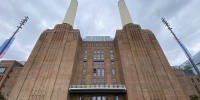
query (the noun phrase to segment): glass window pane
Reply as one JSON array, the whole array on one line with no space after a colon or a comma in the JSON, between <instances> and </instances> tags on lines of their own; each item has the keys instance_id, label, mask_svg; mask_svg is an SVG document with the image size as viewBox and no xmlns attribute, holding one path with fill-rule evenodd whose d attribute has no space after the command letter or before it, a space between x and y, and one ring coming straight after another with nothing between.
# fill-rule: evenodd
<instances>
[{"instance_id":1,"label":"glass window pane","mask_svg":"<svg viewBox=\"0 0 200 100\"><path fill-rule=\"evenodd\" d=\"M116 98L113 100L119 100L118 97L118 96L113 97Z\"/></svg>"},{"instance_id":2,"label":"glass window pane","mask_svg":"<svg viewBox=\"0 0 200 100\"><path fill-rule=\"evenodd\" d=\"M83 66L87 66L87 61L84 61L83 64Z\"/></svg>"},{"instance_id":3,"label":"glass window pane","mask_svg":"<svg viewBox=\"0 0 200 100\"><path fill-rule=\"evenodd\" d=\"M115 65L114 61L111 61L111 66L115 66Z\"/></svg>"},{"instance_id":4,"label":"glass window pane","mask_svg":"<svg viewBox=\"0 0 200 100\"><path fill-rule=\"evenodd\" d=\"M102 100L106 100L106 96L102 96Z\"/></svg>"},{"instance_id":5,"label":"glass window pane","mask_svg":"<svg viewBox=\"0 0 200 100\"><path fill-rule=\"evenodd\" d=\"M115 75L116 73L115 69L112 69L112 74Z\"/></svg>"},{"instance_id":6,"label":"glass window pane","mask_svg":"<svg viewBox=\"0 0 200 100\"><path fill-rule=\"evenodd\" d=\"M88 53L87 50L84 50L84 53Z\"/></svg>"},{"instance_id":7,"label":"glass window pane","mask_svg":"<svg viewBox=\"0 0 200 100\"><path fill-rule=\"evenodd\" d=\"M116 79L112 79L113 83L113 84L117 84L117 80Z\"/></svg>"},{"instance_id":8,"label":"glass window pane","mask_svg":"<svg viewBox=\"0 0 200 100\"><path fill-rule=\"evenodd\" d=\"M110 58L113 59L114 59L114 54L110 54Z\"/></svg>"},{"instance_id":9,"label":"glass window pane","mask_svg":"<svg viewBox=\"0 0 200 100\"><path fill-rule=\"evenodd\" d=\"M6 68L5 67L1 67L0 70L0 72L1 74L5 72Z\"/></svg>"},{"instance_id":10,"label":"glass window pane","mask_svg":"<svg viewBox=\"0 0 200 100\"><path fill-rule=\"evenodd\" d=\"M87 54L84 54L84 59L87 59Z\"/></svg>"},{"instance_id":11,"label":"glass window pane","mask_svg":"<svg viewBox=\"0 0 200 100\"><path fill-rule=\"evenodd\" d=\"M97 100L101 100L101 96L97 96Z\"/></svg>"},{"instance_id":12,"label":"glass window pane","mask_svg":"<svg viewBox=\"0 0 200 100\"><path fill-rule=\"evenodd\" d=\"M83 96L80 96L80 100L84 100Z\"/></svg>"},{"instance_id":13,"label":"glass window pane","mask_svg":"<svg viewBox=\"0 0 200 100\"><path fill-rule=\"evenodd\" d=\"M104 53L104 50L101 50L101 53Z\"/></svg>"},{"instance_id":14,"label":"glass window pane","mask_svg":"<svg viewBox=\"0 0 200 100\"><path fill-rule=\"evenodd\" d=\"M97 69L97 76L100 76L100 69Z\"/></svg>"},{"instance_id":15,"label":"glass window pane","mask_svg":"<svg viewBox=\"0 0 200 100\"><path fill-rule=\"evenodd\" d=\"M86 80L87 79L83 78L81 80L81 85L85 85L86 84Z\"/></svg>"},{"instance_id":16,"label":"glass window pane","mask_svg":"<svg viewBox=\"0 0 200 100\"><path fill-rule=\"evenodd\" d=\"M113 53L113 51L114 50L110 49L110 53Z\"/></svg>"},{"instance_id":17,"label":"glass window pane","mask_svg":"<svg viewBox=\"0 0 200 100\"><path fill-rule=\"evenodd\" d=\"M86 69L84 69L86 68L82 69L82 75L86 75Z\"/></svg>"},{"instance_id":18,"label":"glass window pane","mask_svg":"<svg viewBox=\"0 0 200 100\"><path fill-rule=\"evenodd\" d=\"M105 84L105 79L102 79L102 84Z\"/></svg>"},{"instance_id":19,"label":"glass window pane","mask_svg":"<svg viewBox=\"0 0 200 100\"><path fill-rule=\"evenodd\" d=\"M93 84L96 84L96 78L93 79Z\"/></svg>"},{"instance_id":20,"label":"glass window pane","mask_svg":"<svg viewBox=\"0 0 200 100\"><path fill-rule=\"evenodd\" d=\"M96 76L96 69L93 69L93 76Z\"/></svg>"},{"instance_id":21,"label":"glass window pane","mask_svg":"<svg viewBox=\"0 0 200 100\"><path fill-rule=\"evenodd\" d=\"M92 100L96 100L96 96L92 96Z\"/></svg>"},{"instance_id":22,"label":"glass window pane","mask_svg":"<svg viewBox=\"0 0 200 100\"><path fill-rule=\"evenodd\" d=\"M101 79L97 79L97 83L100 84L101 83Z\"/></svg>"},{"instance_id":23,"label":"glass window pane","mask_svg":"<svg viewBox=\"0 0 200 100\"><path fill-rule=\"evenodd\" d=\"M104 54L101 54L101 59L104 59Z\"/></svg>"},{"instance_id":24,"label":"glass window pane","mask_svg":"<svg viewBox=\"0 0 200 100\"><path fill-rule=\"evenodd\" d=\"M104 69L102 69L102 76L104 76Z\"/></svg>"},{"instance_id":25,"label":"glass window pane","mask_svg":"<svg viewBox=\"0 0 200 100\"><path fill-rule=\"evenodd\" d=\"M104 61L95 61L93 62L94 66L104 66Z\"/></svg>"}]
</instances>

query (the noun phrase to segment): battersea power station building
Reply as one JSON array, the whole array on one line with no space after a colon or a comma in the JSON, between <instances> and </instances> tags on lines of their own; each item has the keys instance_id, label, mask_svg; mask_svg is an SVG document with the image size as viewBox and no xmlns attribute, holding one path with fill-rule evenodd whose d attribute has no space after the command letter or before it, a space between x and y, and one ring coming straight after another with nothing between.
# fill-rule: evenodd
<instances>
[{"instance_id":1,"label":"battersea power station building","mask_svg":"<svg viewBox=\"0 0 200 100\"><path fill-rule=\"evenodd\" d=\"M10 100L188 100L189 98L184 91L176 77L167 60L154 34L149 30L143 29L138 25L133 23L124 0L119 0L118 4L123 28L120 30L116 30L116 34L113 40L108 36L88 36L82 40L79 29L73 29L74 22L78 5L78 0L72 0L63 22L64 23L55 25L54 29L48 29L43 32L39 38L26 63L18 76L18 77L12 90L7 99Z\"/></svg>"}]
</instances>

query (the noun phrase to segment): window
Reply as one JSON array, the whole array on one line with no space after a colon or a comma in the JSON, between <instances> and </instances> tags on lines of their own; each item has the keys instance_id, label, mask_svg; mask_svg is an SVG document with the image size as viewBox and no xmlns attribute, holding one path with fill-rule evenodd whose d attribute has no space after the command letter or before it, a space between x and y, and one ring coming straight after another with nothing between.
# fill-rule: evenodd
<instances>
[{"instance_id":1,"label":"window","mask_svg":"<svg viewBox=\"0 0 200 100\"><path fill-rule=\"evenodd\" d=\"M104 59L104 50L94 50L94 58L92 59Z\"/></svg>"},{"instance_id":2,"label":"window","mask_svg":"<svg viewBox=\"0 0 200 100\"><path fill-rule=\"evenodd\" d=\"M87 54L84 54L84 59L87 59Z\"/></svg>"},{"instance_id":3,"label":"window","mask_svg":"<svg viewBox=\"0 0 200 100\"><path fill-rule=\"evenodd\" d=\"M86 75L86 69L84 67L82 70L82 74L83 76Z\"/></svg>"},{"instance_id":4,"label":"window","mask_svg":"<svg viewBox=\"0 0 200 100\"><path fill-rule=\"evenodd\" d=\"M84 61L83 64L83 66L87 66L87 61Z\"/></svg>"},{"instance_id":5,"label":"window","mask_svg":"<svg viewBox=\"0 0 200 100\"><path fill-rule=\"evenodd\" d=\"M110 53L113 53L113 51L114 50L110 49Z\"/></svg>"},{"instance_id":6,"label":"window","mask_svg":"<svg viewBox=\"0 0 200 100\"><path fill-rule=\"evenodd\" d=\"M96 100L96 96L92 96L92 100Z\"/></svg>"},{"instance_id":7,"label":"window","mask_svg":"<svg viewBox=\"0 0 200 100\"><path fill-rule=\"evenodd\" d=\"M93 76L96 76L96 69L93 69Z\"/></svg>"},{"instance_id":8,"label":"window","mask_svg":"<svg viewBox=\"0 0 200 100\"><path fill-rule=\"evenodd\" d=\"M97 100L101 100L101 96L97 96Z\"/></svg>"},{"instance_id":9,"label":"window","mask_svg":"<svg viewBox=\"0 0 200 100\"><path fill-rule=\"evenodd\" d=\"M104 50L101 50L101 53L104 53Z\"/></svg>"},{"instance_id":10,"label":"window","mask_svg":"<svg viewBox=\"0 0 200 100\"><path fill-rule=\"evenodd\" d=\"M111 66L115 66L115 65L114 61L111 61Z\"/></svg>"},{"instance_id":11,"label":"window","mask_svg":"<svg viewBox=\"0 0 200 100\"><path fill-rule=\"evenodd\" d=\"M0 74L4 73L6 69L5 67L0 67Z\"/></svg>"},{"instance_id":12,"label":"window","mask_svg":"<svg viewBox=\"0 0 200 100\"><path fill-rule=\"evenodd\" d=\"M112 69L112 75L115 75L116 73L115 69Z\"/></svg>"},{"instance_id":13,"label":"window","mask_svg":"<svg viewBox=\"0 0 200 100\"><path fill-rule=\"evenodd\" d=\"M102 96L102 100L106 100L106 96Z\"/></svg>"},{"instance_id":14,"label":"window","mask_svg":"<svg viewBox=\"0 0 200 100\"><path fill-rule=\"evenodd\" d=\"M100 75L104 76L104 69L102 69L102 74Z\"/></svg>"},{"instance_id":15,"label":"window","mask_svg":"<svg viewBox=\"0 0 200 100\"><path fill-rule=\"evenodd\" d=\"M100 73L100 69L97 69L97 76L101 76Z\"/></svg>"},{"instance_id":16,"label":"window","mask_svg":"<svg viewBox=\"0 0 200 100\"><path fill-rule=\"evenodd\" d=\"M95 61L93 62L94 66L104 66L104 61Z\"/></svg>"},{"instance_id":17,"label":"window","mask_svg":"<svg viewBox=\"0 0 200 100\"><path fill-rule=\"evenodd\" d=\"M92 100L106 100L106 96L92 96Z\"/></svg>"},{"instance_id":18,"label":"window","mask_svg":"<svg viewBox=\"0 0 200 100\"><path fill-rule=\"evenodd\" d=\"M84 54L88 53L88 51L86 50L84 50Z\"/></svg>"},{"instance_id":19,"label":"window","mask_svg":"<svg viewBox=\"0 0 200 100\"><path fill-rule=\"evenodd\" d=\"M97 53L100 53L102 51L98 50L97 49Z\"/></svg>"},{"instance_id":20,"label":"window","mask_svg":"<svg viewBox=\"0 0 200 100\"><path fill-rule=\"evenodd\" d=\"M84 100L83 96L80 96L80 100Z\"/></svg>"},{"instance_id":21,"label":"window","mask_svg":"<svg viewBox=\"0 0 200 100\"><path fill-rule=\"evenodd\" d=\"M114 54L110 54L110 58L113 59L114 59Z\"/></svg>"},{"instance_id":22,"label":"window","mask_svg":"<svg viewBox=\"0 0 200 100\"><path fill-rule=\"evenodd\" d=\"M99 53L97 56L97 59L100 59L101 57L101 55Z\"/></svg>"},{"instance_id":23,"label":"window","mask_svg":"<svg viewBox=\"0 0 200 100\"><path fill-rule=\"evenodd\" d=\"M104 59L104 53L103 55L102 53L100 58L103 59Z\"/></svg>"},{"instance_id":24,"label":"window","mask_svg":"<svg viewBox=\"0 0 200 100\"><path fill-rule=\"evenodd\" d=\"M97 59L97 54L94 54L94 55L93 59Z\"/></svg>"},{"instance_id":25,"label":"window","mask_svg":"<svg viewBox=\"0 0 200 100\"><path fill-rule=\"evenodd\" d=\"M97 50L94 50L94 53L97 53Z\"/></svg>"},{"instance_id":26,"label":"window","mask_svg":"<svg viewBox=\"0 0 200 100\"><path fill-rule=\"evenodd\" d=\"M119 100L118 97L119 96L114 96L114 100Z\"/></svg>"},{"instance_id":27,"label":"window","mask_svg":"<svg viewBox=\"0 0 200 100\"><path fill-rule=\"evenodd\" d=\"M102 79L102 84L105 84L105 79Z\"/></svg>"},{"instance_id":28,"label":"window","mask_svg":"<svg viewBox=\"0 0 200 100\"><path fill-rule=\"evenodd\" d=\"M93 79L93 84L94 84L98 83L96 82L96 78Z\"/></svg>"},{"instance_id":29,"label":"window","mask_svg":"<svg viewBox=\"0 0 200 100\"><path fill-rule=\"evenodd\" d=\"M83 78L81 80L81 85L85 85L86 84L86 80L87 79Z\"/></svg>"},{"instance_id":30,"label":"window","mask_svg":"<svg viewBox=\"0 0 200 100\"><path fill-rule=\"evenodd\" d=\"M117 80L115 78L113 79L112 80L113 84L117 84Z\"/></svg>"},{"instance_id":31,"label":"window","mask_svg":"<svg viewBox=\"0 0 200 100\"><path fill-rule=\"evenodd\" d=\"M101 84L101 79L97 79L97 84Z\"/></svg>"}]
</instances>

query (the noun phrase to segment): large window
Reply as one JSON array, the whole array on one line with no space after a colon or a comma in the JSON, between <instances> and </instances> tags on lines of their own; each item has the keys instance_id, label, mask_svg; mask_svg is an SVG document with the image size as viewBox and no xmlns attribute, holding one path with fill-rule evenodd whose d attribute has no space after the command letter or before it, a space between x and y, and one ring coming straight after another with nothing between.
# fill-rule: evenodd
<instances>
[{"instance_id":1,"label":"large window","mask_svg":"<svg viewBox=\"0 0 200 100\"><path fill-rule=\"evenodd\" d=\"M104 61L95 61L93 62L94 66L104 66Z\"/></svg>"},{"instance_id":2,"label":"large window","mask_svg":"<svg viewBox=\"0 0 200 100\"><path fill-rule=\"evenodd\" d=\"M106 96L92 96L92 100L106 100Z\"/></svg>"},{"instance_id":3,"label":"large window","mask_svg":"<svg viewBox=\"0 0 200 100\"><path fill-rule=\"evenodd\" d=\"M3 74L5 72L6 68L4 67L0 67L0 74Z\"/></svg>"},{"instance_id":4,"label":"large window","mask_svg":"<svg viewBox=\"0 0 200 100\"><path fill-rule=\"evenodd\" d=\"M104 59L104 50L94 50L94 55L93 59Z\"/></svg>"}]
</instances>

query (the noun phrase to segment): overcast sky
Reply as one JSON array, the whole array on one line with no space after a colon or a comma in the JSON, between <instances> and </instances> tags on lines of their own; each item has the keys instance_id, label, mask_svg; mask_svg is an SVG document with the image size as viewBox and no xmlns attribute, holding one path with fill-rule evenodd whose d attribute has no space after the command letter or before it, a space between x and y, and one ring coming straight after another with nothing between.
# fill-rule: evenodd
<instances>
[{"instance_id":1,"label":"overcast sky","mask_svg":"<svg viewBox=\"0 0 200 100\"><path fill-rule=\"evenodd\" d=\"M144 29L149 29L153 31L159 42L167 58L171 65L179 65L184 62L186 58L184 54L176 42L171 34L163 24L161 21L161 17L165 17L168 21L176 34L179 38L185 45L191 53L193 55L200 51L200 15L199 11L200 7L200 0L125 0L134 23L140 25ZM60 24L63 20L70 2L70 0L0 0L0 44L2 44L5 40L9 38L16 29L16 27L24 16L29 16L29 20L22 30L19 31L14 42L8 51L5 55L3 59L10 60L14 60L25 61L30 54L36 42L40 35L45 29L49 29L53 28L56 24ZM118 0L79 0L79 4L75 23L73 27L80 30L82 37L89 36L98 36L96 35L105 36L109 36L114 37L115 33L117 29L122 29L121 21L117 4Z\"/></svg>"}]
</instances>

